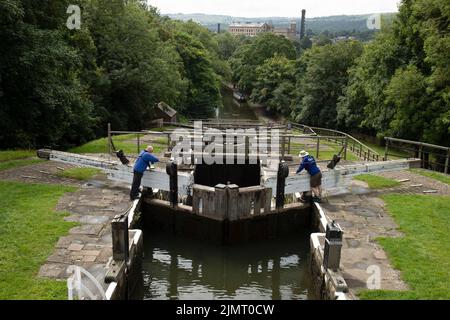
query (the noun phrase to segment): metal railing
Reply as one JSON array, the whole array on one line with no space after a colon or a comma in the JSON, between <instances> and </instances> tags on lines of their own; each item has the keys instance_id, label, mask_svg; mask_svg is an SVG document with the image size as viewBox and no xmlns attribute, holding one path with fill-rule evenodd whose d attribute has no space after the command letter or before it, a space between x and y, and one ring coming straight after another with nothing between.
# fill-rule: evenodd
<instances>
[{"instance_id":1,"label":"metal railing","mask_svg":"<svg viewBox=\"0 0 450 320\"><path fill-rule=\"evenodd\" d=\"M365 161L377 161L386 160L380 154L357 139L347 133L336 130L328 129L327 128L313 127L301 124L292 124L292 127L302 130L306 134L321 136L332 136L327 138L327 140L335 143L344 147L344 159L348 158L347 157L347 152L350 151L361 159Z\"/></svg>"},{"instance_id":2,"label":"metal railing","mask_svg":"<svg viewBox=\"0 0 450 320\"><path fill-rule=\"evenodd\" d=\"M390 156L401 157L405 158L405 157L421 159L421 168L442 172L446 174L450 174L450 148L448 147L425 143L389 137L385 137L386 142L385 153L385 160ZM406 154L401 155L390 153L394 146L396 151L404 151Z\"/></svg>"}]
</instances>

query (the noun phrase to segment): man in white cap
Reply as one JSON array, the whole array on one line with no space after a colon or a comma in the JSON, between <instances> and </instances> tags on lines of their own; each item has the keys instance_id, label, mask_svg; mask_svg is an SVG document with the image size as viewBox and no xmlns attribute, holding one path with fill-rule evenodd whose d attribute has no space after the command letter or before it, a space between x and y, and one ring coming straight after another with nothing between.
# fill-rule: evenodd
<instances>
[{"instance_id":1,"label":"man in white cap","mask_svg":"<svg viewBox=\"0 0 450 320\"><path fill-rule=\"evenodd\" d=\"M306 151L302 150L299 155L300 160L301 162L296 174L300 174L304 169L311 175L310 182L310 186L312 191L313 197L313 201L317 202L321 202L322 192L321 184L322 182L322 174L317 164L315 159Z\"/></svg>"}]
</instances>

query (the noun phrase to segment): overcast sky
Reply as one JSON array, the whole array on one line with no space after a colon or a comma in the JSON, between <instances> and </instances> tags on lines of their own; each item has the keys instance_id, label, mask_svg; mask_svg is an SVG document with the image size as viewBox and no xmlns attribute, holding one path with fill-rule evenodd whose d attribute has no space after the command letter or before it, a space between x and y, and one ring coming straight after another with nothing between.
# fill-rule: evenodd
<instances>
[{"instance_id":1,"label":"overcast sky","mask_svg":"<svg viewBox=\"0 0 450 320\"><path fill-rule=\"evenodd\" d=\"M146 0L152 5L158 7L163 14L168 13L203 13L210 14L229 15L237 17L266 17L270 16L291 17L299 16L302 9L307 9L307 17L312 17L336 15L347 14L364 14L373 13L394 12L398 11L398 4L401 0Z\"/></svg>"}]
</instances>

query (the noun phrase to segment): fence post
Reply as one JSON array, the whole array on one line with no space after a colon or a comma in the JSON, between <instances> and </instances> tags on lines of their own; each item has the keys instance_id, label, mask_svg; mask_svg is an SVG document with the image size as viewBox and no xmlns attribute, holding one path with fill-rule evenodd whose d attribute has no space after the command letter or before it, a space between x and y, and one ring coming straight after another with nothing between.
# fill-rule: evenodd
<instances>
[{"instance_id":1,"label":"fence post","mask_svg":"<svg viewBox=\"0 0 450 320\"><path fill-rule=\"evenodd\" d=\"M345 138L344 145L345 143L344 148L344 160L347 160L347 156L348 140L348 135L346 135Z\"/></svg>"},{"instance_id":2,"label":"fence post","mask_svg":"<svg viewBox=\"0 0 450 320\"><path fill-rule=\"evenodd\" d=\"M319 159L320 145L320 136L317 136L316 152L316 159Z\"/></svg>"},{"instance_id":3,"label":"fence post","mask_svg":"<svg viewBox=\"0 0 450 320\"><path fill-rule=\"evenodd\" d=\"M140 134L137 134L137 153L139 156L140 150Z\"/></svg>"},{"instance_id":4,"label":"fence post","mask_svg":"<svg viewBox=\"0 0 450 320\"><path fill-rule=\"evenodd\" d=\"M444 173L447 174L449 173L450 157L450 148L447 152L446 160L445 162Z\"/></svg>"},{"instance_id":5,"label":"fence post","mask_svg":"<svg viewBox=\"0 0 450 320\"><path fill-rule=\"evenodd\" d=\"M386 139L385 153L384 157L384 161L388 161L388 155L389 143L389 139Z\"/></svg>"},{"instance_id":6,"label":"fence post","mask_svg":"<svg viewBox=\"0 0 450 320\"><path fill-rule=\"evenodd\" d=\"M112 147L111 138L112 140L111 135L111 125L112 124L108 123L108 149L110 156L112 153Z\"/></svg>"},{"instance_id":7,"label":"fence post","mask_svg":"<svg viewBox=\"0 0 450 320\"><path fill-rule=\"evenodd\" d=\"M276 202L276 209L281 209L284 207L285 195L285 190L286 178L288 177L289 173L289 169L288 165L284 162L280 162L279 165L277 177L277 181Z\"/></svg>"}]
</instances>

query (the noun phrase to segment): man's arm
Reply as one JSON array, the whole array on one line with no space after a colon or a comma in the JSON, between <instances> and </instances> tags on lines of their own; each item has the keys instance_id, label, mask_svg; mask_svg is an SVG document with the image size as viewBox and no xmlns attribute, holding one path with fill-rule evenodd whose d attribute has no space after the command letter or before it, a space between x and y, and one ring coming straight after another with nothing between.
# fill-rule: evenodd
<instances>
[{"instance_id":1,"label":"man's arm","mask_svg":"<svg viewBox=\"0 0 450 320\"><path fill-rule=\"evenodd\" d=\"M142 156L145 162L153 164L159 162L159 159L153 155L149 153L146 153L146 154Z\"/></svg>"},{"instance_id":2,"label":"man's arm","mask_svg":"<svg viewBox=\"0 0 450 320\"><path fill-rule=\"evenodd\" d=\"M296 173L298 174L302 172L305 168L305 163L303 160L299 167Z\"/></svg>"}]
</instances>

